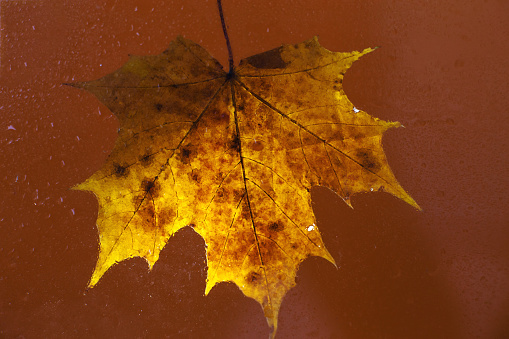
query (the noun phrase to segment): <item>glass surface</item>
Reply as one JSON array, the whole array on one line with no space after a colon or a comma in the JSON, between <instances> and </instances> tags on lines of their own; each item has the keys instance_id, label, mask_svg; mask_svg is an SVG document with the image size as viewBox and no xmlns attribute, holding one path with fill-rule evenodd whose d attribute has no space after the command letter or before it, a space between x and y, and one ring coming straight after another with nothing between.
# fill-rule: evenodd
<instances>
[{"instance_id":1,"label":"glass surface","mask_svg":"<svg viewBox=\"0 0 509 339\"><path fill-rule=\"evenodd\" d=\"M280 312L278 338L509 338L508 164L508 139L509 2L505 1L245 1L224 0L223 4L236 64L240 59L288 43L298 43L318 34L321 45L333 51L351 51L377 46L383 47L359 60L345 77L345 91L356 106L381 119L401 122L406 127L389 131L383 139L388 160L400 183L424 209L420 212L385 193L362 194L353 198L353 211L326 188L313 189L314 208L323 239L339 268L317 257L306 260L298 271L297 286L287 294ZM68 190L100 168L115 142L118 120L90 94L61 83L96 79L119 68L130 55L160 54L178 34L198 42L226 67L227 53L215 1L25 1L0 1L0 336L6 338L139 337L226 338L267 338L269 331L259 304L243 296L233 284L220 284L204 297L206 271L204 241L188 227L170 239L151 273L142 259L133 259L114 266L94 289L85 290L98 254L98 236L96 228L97 202L91 194Z\"/></svg>"}]
</instances>

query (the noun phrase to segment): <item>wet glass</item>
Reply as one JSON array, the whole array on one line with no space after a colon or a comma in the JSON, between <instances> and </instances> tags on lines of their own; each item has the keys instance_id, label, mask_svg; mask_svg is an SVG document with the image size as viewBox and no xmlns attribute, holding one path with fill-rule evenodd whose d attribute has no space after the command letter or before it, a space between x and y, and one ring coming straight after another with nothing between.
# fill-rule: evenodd
<instances>
[{"instance_id":1,"label":"wet glass","mask_svg":"<svg viewBox=\"0 0 509 339\"><path fill-rule=\"evenodd\" d=\"M313 190L314 209L325 244L338 264L338 269L323 259L313 258L304 261L297 275L297 286L287 294L280 310L278 338L509 338L509 255L507 158L509 47L507 43L509 4L504 1L436 2L412 1L261 1L245 2L224 0L223 4L236 64L243 58L288 43L297 43L317 35L322 45L332 51L349 51L382 46L356 63L345 77L344 89L355 106L380 119L400 122L407 128L391 129L383 139L388 161L401 184L423 208L422 213L386 193L361 194L352 199L353 210L330 191L321 187ZM95 288L86 290L98 254L97 203L93 195L68 189L99 169L112 149L118 126L116 118L90 94L62 84L67 82L97 79L119 68L130 55L160 54L178 34L199 43L227 68L228 56L215 1L26 1L0 1L0 336L8 338L73 337L102 337L267 338L269 331L259 304L243 296L233 284L223 283L204 296L206 273L204 241L188 227L170 239L151 273L142 259L130 259L110 269Z\"/></svg>"}]
</instances>

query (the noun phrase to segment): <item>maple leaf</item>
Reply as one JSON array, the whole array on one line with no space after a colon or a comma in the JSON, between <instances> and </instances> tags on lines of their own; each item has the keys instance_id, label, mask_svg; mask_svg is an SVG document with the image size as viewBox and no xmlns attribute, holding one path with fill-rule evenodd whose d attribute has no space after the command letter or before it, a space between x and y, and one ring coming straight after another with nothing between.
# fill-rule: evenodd
<instances>
[{"instance_id":1,"label":"maple leaf","mask_svg":"<svg viewBox=\"0 0 509 339\"><path fill-rule=\"evenodd\" d=\"M334 53L320 46L316 37L296 45L286 45L242 60L239 66L228 72L200 46L179 36L162 54L155 56L132 56L122 68L98 80L73 84L92 93L118 117L120 125L115 146L103 167L75 189L93 192L100 203L97 222L100 238L99 258L88 286L95 286L106 271L117 262L134 257L144 257L151 269L170 237L182 228L190 225L205 239L208 268L206 294L219 282L233 281L244 294L260 303L274 335L280 306L285 293L294 286L296 273L300 263L309 256L322 257L334 264L334 260L324 245L311 207L310 188L317 184L332 189L349 205L352 194L382 189L418 208L416 203L399 184L390 169L382 148L382 133L400 123L383 121L355 108L345 95L342 85L344 74L354 61L373 49L348 53Z\"/></svg>"}]
</instances>

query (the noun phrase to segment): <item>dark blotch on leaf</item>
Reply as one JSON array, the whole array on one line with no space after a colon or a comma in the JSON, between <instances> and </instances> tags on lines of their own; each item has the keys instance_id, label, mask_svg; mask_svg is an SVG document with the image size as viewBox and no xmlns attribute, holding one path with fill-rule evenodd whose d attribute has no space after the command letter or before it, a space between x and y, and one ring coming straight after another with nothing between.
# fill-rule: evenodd
<instances>
[{"instance_id":1,"label":"dark blotch on leaf","mask_svg":"<svg viewBox=\"0 0 509 339\"><path fill-rule=\"evenodd\" d=\"M155 216L155 212L154 208L152 204L147 204L145 208L139 211L140 214L143 214L144 220L147 222L152 222Z\"/></svg>"},{"instance_id":2,"label":"dark blotch on leaf","mask_svg":"<svg viewBox=\"0 0 509 339\"><path fill-rule=\"evenodd\" d=\"M142 165L146 166L150 165L150 164L152 161L153 160L151 156L153 156L150 154L146 154L140 158L140 163L141 161Z\"/></svg>"},{"instance_id":3,"label":"dark blotch on leaf","mask_svg":"<svg viewBox=\"0 0 509 339\"><path fill-rule=\"evenodd\" d=\"M365 148L357 151L356 156L359 161L363 167L370 171L374 172L378 172L381 168L381 165L373 153L370 149Z\"/></svg>"},{"instance_id":4,"label":"dark blotch on leaf","mask_svg":"<svg viewBox=\"0 0 509 339\"><path fill-rule=\"evenodd\" d=\"M229 144L229 148L235 151L239 152L240 150L240 140L238 136L239 135L235 135L233 139L231 140Z\"/></svg>"},{"instance_id":5,"label":"dark blotch on leaf","mask_svg":"<svg viewBox=\"0 0 509 339\"><path fill-rule=\"evenodd\" d=\"M156 178L154 179L144 179L141 186L142 190L148 194L150 194L153 199L159 192L159 188L160 188L157 182L156 183Z\"/></svg>"},{"instance_id":6,"label":"dark blotch on leaf","mask_svg":"<svg viewBox=\"0 0 509 339\"><path fill-rule=\"evenodd\" d=\"M114 172L117 177L122 177L127 175L128 171L128 170L127 166L123 166L117 163L116 163L112 166L114 166Z\"/></svg>"},{"instance_id":7,"label":"dark blotch on leaf","mask_svg":"<svg viewBox=\"0 0 509 339\"><path fill-rule=\"evenodd\" d=\"M153 106L159 111L161 111L163 107L163 105L159 103L157 103Z\"/></svg>"},{"instance_id":8,"label":"dark blotch on leaf","mask_svg":"<svg viewBox=\"0 0 509 339\"><path fill-rule=\"evenodd\" d=\"M169 208L164 208L166 209L162 209L158 214L158 221L160 225L163 225L168 224L173 222L176 216L176 212L173 209Z\"/></svg>"},{"instance_id":9,"label":"dark blotch on leaf","mask_svg":"<svg viewBox=\"0 0 509 339\"><path fill-rule=\"evenodd\" d=\"M281 231L284 227L280 222L274 222L270 224L268 228L272 231L277 232Z\"/></svg>"},{"instance_id":10,"label":"dark blotch on leaf","mask_svg":"<svg viewBox=\"0 0 509 339\"><path fill-rule=\"evenodd\" d=\"M241 213L241 219L244 220L250 221L251 219L251 214L248 207L247 208L247 204L243 206Z\"/></svg>"},{"instance_id":11,"label":"dark blotch on leaf","mask_svg":"<svg viewBox=\"0 0 509 339\"><path fill-rule=\"evenodd\" d=\"M191 179L196 182L199 182L200 181L200 177L199 177L198 173L194 172L191 175Z\"/></svg>"},{"instance_id":12,"label":"dark blotch on leaf","mask_svg":"<svg viewBox=\"0 0 509 339\"><path fill-rule=\"evenodd\" d=\"M153 229L155 229L157 225L157 221L156 212L154 206L151 202L146 202L142 204L141 208L139 208L137 212L138 216L142 219L141 225L146 232L153 232Z\"/></svg>"},{"instance_id":13,"label":"dark blotch on leaf","mask_svg":"<svg viewBox=\"0 0 509 339\"><path fill-rule=\"evenodd\" d=\"M258 140L253 140L250 144L250 148L255 151L259 151L263 150L264 146L262 142Z\"/></svg>"},{"instance_id":14,"label":"dark blotch on leaf","mask_svg":"<svg viewBox=\"0 0 509 339\"><path fill-rule=\"evenodd\" d=\"M256 272L251 272L246 278L248 282L253 283L257 282L259 280L260 276L260 274Z\"/></svg>"},{"instance_id":15,"label":"dark blotch on leaf","mask_svg":"<svg viewBox=\"0 0 509 339\"><path fill-rule=\"evenodd\" d=\"M234 201L240 201L240 199L244 197L245 193L245 191L243 190L234 189L233 192L234 197Z\"/></svg>"},{"instance_id":16,"label":"dark blotch on leaf","mask_svg":"<svg viewBox=\"0 0 509 339\"><path fill-rule=\"evenodd\" d=\"M245 59L248 63L257 68L264 69L277 69L286 68L287 64L281 57L281 48L278 48L268 51L249 57Z\"/></svg>"},{"instance_id":17,"label":"dark blotch on leaf","mask_svg":"<svg viewBox=\"0 0 509 339\"><path fill-rule=\"evenodd\" d=\"M182 163L187 164L189 163L191 152L191 150L187 148L183 148L181 151L180 156L181 154L181 159Z\"/></svg>"}]
</instances>

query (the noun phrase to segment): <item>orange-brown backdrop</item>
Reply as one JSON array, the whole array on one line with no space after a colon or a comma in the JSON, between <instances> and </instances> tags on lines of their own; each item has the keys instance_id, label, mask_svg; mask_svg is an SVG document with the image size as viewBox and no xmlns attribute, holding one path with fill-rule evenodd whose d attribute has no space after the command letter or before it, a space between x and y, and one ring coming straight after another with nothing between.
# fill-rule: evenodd
<instances>
[{"instance_id":1,"label":"orange-brown backdrop","mask_svg":"<svg viewBox=\"0 0 509 339\"><path fill-rule=\"evenodd\" d=\"M509 338L509 242L508 155L509 1L401 1L381 0L349 1L223 1L236 63L244 57L288 43L297 43L318 34L321 44L332 51L360 50L370 46L383 46L355 64L345 78L345 90L356 106L379 118L401 121L407 128L388 131L384 140L385 151L397 178L424 209L422 213L384 193L363 194L353 198L353 211L327 189L313 190L314 208L326 245L339 264L339 270L320 258L305 261L298 272L297 285L285 298L280 315L279 338ZM97 204L93 195L68 189L97 171L110 151L116 136L117 120L91 95L61 83L98 78L120 67L130 54L158 54L179 34L199 43L226 66L227 55L215 1L96 0L82 1L3 0L0 5L0 336L7 338L137 338L141 337L222 338L266 338L269 331L258 303L244 297L233 284L221 284L204 298L206 272L204 242L192 230L184 229L170 240L151 273L142 259L127 260L110 270L96 288L85 292L99 250L96 226Z\"/></svg>"}]
</instances>

